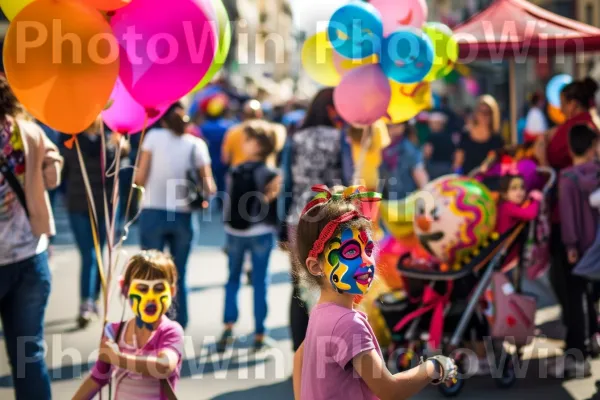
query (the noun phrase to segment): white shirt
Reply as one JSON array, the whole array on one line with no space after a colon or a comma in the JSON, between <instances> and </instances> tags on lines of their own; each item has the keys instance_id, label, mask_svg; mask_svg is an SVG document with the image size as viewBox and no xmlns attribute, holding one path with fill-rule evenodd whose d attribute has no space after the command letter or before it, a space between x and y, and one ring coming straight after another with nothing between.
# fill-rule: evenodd
<instances>
[{"instance_id":1,"label":"white shirt","mask_svg":"<svg viewBox=\"0 0 600 400\"><path fill-rule=\"evenodd\" d=\"M530 135L541 135L545 133L548 129L548 125L546 119L542 110L537 107L532 107L529 111L527 115L526 120L525 132Z\"/></svg>"},{"instance_id":2,"label":"white shirt","mask_svg":"<svg viewBox=\"0 0 600 400\"><path fill-rule=\"evenodd\" d=\"M206 143L201 139L189 134L176 135L169 130L160 128L149 131L142 144L142 151L151 152L151 159L149 172L145 186L145 193L142 205L142 209L152 209L183 212L189 212L190 210L184 197L180 194L185 191L187 174L192 168L192 159L197 169L210 165L211 161Z\"/></svg>"}]
</instances>

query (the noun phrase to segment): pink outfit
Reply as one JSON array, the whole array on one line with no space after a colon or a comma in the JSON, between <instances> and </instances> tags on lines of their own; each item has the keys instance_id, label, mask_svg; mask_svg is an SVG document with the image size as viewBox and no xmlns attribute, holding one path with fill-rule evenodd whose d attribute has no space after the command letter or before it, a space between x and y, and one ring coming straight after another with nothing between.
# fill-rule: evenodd
<instances>
[{"instance_id":1,"label":"pink outfit","mask_svg":"<svg viewBox=\"0 0 600 400\"><path fill-rule=\"evenodd\" d=\"M302 369L301 394L301 400L378 400L366 384L355 372L352 366L352 360L361 353L375 349L382 358L382 353L374 333L364 313L343 307L333 303L316 304L310 315L309 323L304 344L304 355Z\"/></svg>"},{"instance_id":2,"label":"pink outfit","mask_svg":"<svg viewBox=\"0 0 600 400\"><path fill-rule=\"evenodd\" d=\"M92 379L101 387L107 384L112 376L115 387L115 399L120 400L167 400L166 394L161 391L160 381L154 378L140 375L111 365L98 360L92 369L91 374ZM174 389L180 377L182 362L184 336L182 327L178 323L163 316L159 325L143 348L138 348L136 343L131 344L125 343L124 336L127 326L132 320L125 323L119 344L120 351L126 354L133 354L143 356L157 356L161 350L170 349L176 352L179 357L177 369L169 379L170 384ZM120 323L113 323L107 326L107 331L118 332Z\"/></svg>"},{"instance_id":3,"label":"pink outfit","mask_svg":"<svg viewBox=\"0 0 600 400\"><path fill-rule=\"evenodd\" d=\"M498 206L498 217L496 230L501 235L509 230L521 222L534 220L537 216L539 212L540 203L535 200L530 200L528 205L520 205L507 201L501 201ZM504 265L507 265L518 257L520 246L515 246L506 258Z\"/></svg>"}]
</instances>

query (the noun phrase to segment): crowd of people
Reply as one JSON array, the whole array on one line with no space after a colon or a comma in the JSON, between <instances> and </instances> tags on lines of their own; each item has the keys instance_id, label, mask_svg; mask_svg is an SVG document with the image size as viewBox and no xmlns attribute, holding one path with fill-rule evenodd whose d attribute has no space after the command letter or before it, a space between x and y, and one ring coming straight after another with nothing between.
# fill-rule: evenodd
<instances>
[{"instance_id":1,"label":"crowd of people","mask_svg":"<svg viewBox=\"0 0 600 400\"><path fill-rule=\"evenodd\" d=\"M468 175L478 168L486 169L505 145L500 133L501 111L493 96L480 96L473 112L462 119L444 103L417 122L389 123L379 122L369 128L350 126L336 113L332 88L321 89L309 104L293 103L269 109L257 99L242 99L216 84L193 100L190 110L178 102L141 138L127 140L115 133L103 133L101 118L78 137L78 149L69 149L56 132L26 117L5 79L0 78L0 286L0 313L18 399L50 399L50 381L44 361L44 314L51 288L48 254L55 231L52 210L57 192L62 194L81 259L79 328L85 328L99 311L100 281L86 187L90 188L97 218L99 245L104 247L108 228L105 221L130 219L134 212L127 195L133 182L146 190L139 207L140 242L143 252L128 261L122 284L123 293L132 305L135 323L108 324L98 363L74 398L89 399L115 374L121 393L160 393L163 399L173 390L181 364L183 334L191 316L187 300L186 270L194 238L192 219L195 212L222 212L226 235L229 277L225 287L223 331L217 347L221 352L235 341L239 294L246 255L250 253L255 325L255 351L270 346L267 327L270 254L278 242L289 251L293 286L290 314L291 333L295 352L294 385L297 399L339 398L339 385L326 384L315 375L318 352L316 337L332 330L348 342L358 335L361 343L326 368L337 381L348 380L350 362L362 378L345 389L362 391L367 398L407 397L433 380L451 379L456 372L452 361L443 357L428 360L425 368L394 376L385 371L379 346L367 319L353 309L353 296L365 294L371 284L375 267L372 248L383 228L360 213L350 195L332 201L332 188L360 184L369 192L380 191L387 200L403 199L437 177L453 173ZM560 98L567 122L552 128L539 112L543 99L535 97L531 110L532 122L527 125L527 144L538 163L561 173L552 203L552 280L567 328L566 349L575 349L588 357L592 352L591 340L599 333L596 309L599 291L587 280L572 273L573 267L600 249L597 238L599 171L597 147L600 121L593 103L598 84L589 79L566 85ZM541 197L534 193L531 208L521 208L527 195L522 178L511 176L501 182L502 230L507 230L519 219L534 219ZM562 357L556 368L569 372L589 374L588 359ZM17 339L23 336L36 338L22 355L28 359L25 377L17 376ZM328 256L332 248L361 283L348 282L333 273L335 259ZM120 204L111 204L114 172L127 165L137 164L135 175L129 167L121 169ZM320 287L321 296L317 306L310 305L311 287ZM173 303L178 310L173 322L165 316ZM154 378L134 379L132 372L148 377L150 371L160 371ZM325 186L322 197L313 198L316 184ZM326 216L315 222L312 213ZM161 252L168 248L171 259Z\"/></svg>"}]
</instances>

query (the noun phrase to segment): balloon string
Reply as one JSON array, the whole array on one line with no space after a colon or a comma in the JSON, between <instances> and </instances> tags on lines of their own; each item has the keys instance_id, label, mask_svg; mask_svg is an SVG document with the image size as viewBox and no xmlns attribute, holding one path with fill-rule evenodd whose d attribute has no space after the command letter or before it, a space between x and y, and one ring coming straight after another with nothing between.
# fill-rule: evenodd
<instances>
[{"instance_id":1,"label":"balloon string","mask_svg":"<svg viewBox=\"0 0 600 400\"><path fill-rule=\"evenodd\" d=\"M129 214L130 209L132 200L133 192L136 186L135 184L135 180L137 173L141 152L141 146L143 142L145 135L147 127L148 119L148 114L146 113L143 127L138 148L138 151L136 155L132 177L132 184L129 191L127 204L125 214L125 218L127 218Z\"/></svg>"}]
</instances>

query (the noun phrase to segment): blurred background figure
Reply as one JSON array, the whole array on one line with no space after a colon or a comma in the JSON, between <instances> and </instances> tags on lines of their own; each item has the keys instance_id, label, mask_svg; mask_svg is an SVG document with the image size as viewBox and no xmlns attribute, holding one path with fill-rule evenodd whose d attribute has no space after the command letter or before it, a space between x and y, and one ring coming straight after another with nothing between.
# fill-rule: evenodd
<instances>
[{"instance_id":1,"label":"blurred background figure","mask_svg":"<svg viewBox=\"0 0 600 400\"><path fill-rule=\"evenodd\" d=\"M538 138L543 136L549 130L548 122L544 111L545 100L541 94L536 92L531 96L530 107L527 113L524 131L524 142L529 144L535 142Z\"/></svg>"},{"instance_id":2,"label":"blurred background figure","mask_svg":"<svg viewBox=\"0 0 600 400\"><path fill-rule=\"evenodd\" d=\"M429 131L428 139L423 147L423 153L429 177L432 180L444 175L452 173L452 163L457 143L459 139L451 130L448 115L439 110L429 113L428 125Z\"/></svg>"}]
</instances>

